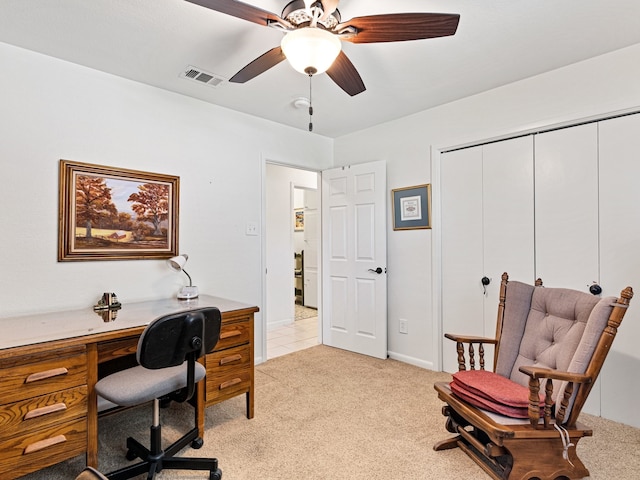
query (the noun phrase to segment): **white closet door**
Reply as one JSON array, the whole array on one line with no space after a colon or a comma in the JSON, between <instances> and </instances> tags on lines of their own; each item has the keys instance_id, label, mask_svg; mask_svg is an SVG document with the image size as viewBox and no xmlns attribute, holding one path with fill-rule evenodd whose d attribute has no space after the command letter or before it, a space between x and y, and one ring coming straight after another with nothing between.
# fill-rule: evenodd
<instances>
[{"instance_id":1,"label":"white closet door","mask_svg":"<svg viewBox=\"0 0 640 480\"><path fill-rule=\"evenodd\" d=\"M483 211L484 265L483 274L492 280L487 289L485 304L485 335L492 337L495 333L501 274L507 271L510 279L533 284L535 277L534 250L534 225L533 136L519 138L488 144L483 147Z\"/></svg>"},{"instance_id":2,"label":"white closet door","mask_svg":"<svg viewBox=\"0 0 640 480\"><path fill-rule=\"evenodd\" d=\"M531 137L524 137L443 154L441 159L443 310L443 332L457 333L490 337L495 337L499 289L502 272L508 272L511 279L532 283L534 277L533 212L533 144ZM451 372L457 370L457 357L453 343L445 339L442 346L443 356L443 370ZM493 369L493 349L485 345L485 368ZM491 282L485 288L480 280L486 276Z\"/></svg>"},{"instance_id":3,"label":"white closet door","mask_svg":"<svg viewBox=\"0 0 640 480\"><path fill-rule=\"evenodd\" d=\"M483 314L483 292L480 280L483 276L482 217L482 146L442 154L441 158L442 270L442 333L453 333L473 335L484 335ZM448 339L442 339L442 370L453 373L458 370L455 344Z\"/></svg>"},{"instance_id":4,"label":"white closet door","mask_svg":"<svg viewBox=\"0 0 640 480\"><path fill-rule=\"evenodd\" d=\"M593 123L537 135L535 139L535 222L536 276L540 277L546 286L572 288L588 292L588 286L598 278L598 169L597 124Z\"/></svg>"},{"instance_id":5,"label":"white closet door","mask_svg":"<svg viewBox=\"0 0 640 480\"><path fill-rule=\"evenodd\" d=\"M535 137L535 208L536 276L543 280L543 284L552 287L565 287L587 292L590 284L599 281L599 256L598 228L599 214L597 124L593 123L541 134ZM585 413L599 415L601 407L600 396L600 380L594 386L584 408Z\"/></svg>"},{"instance_id":6,"label":"white closet door","mask_svg":"<svg viewBox=\"0 0 640 480\"><path fill-rule=\"evenodd\" d=\"M640 190L638 183L640 176L640 163L637 156L640 151L640 114L600 122L600 233L601 249L600 254L603 295L619 295L621 289L630 285L640 292L640 256L637 249L640 244ZM608 356L604 364L600 379L603 417L640 428L640 411L637 407L637 400L640 396L640 376L633 372L640 372L640 357L637 346L637 340L640 336L640 300L637 296L632 301Z\"/></svg>"}]
</instances>

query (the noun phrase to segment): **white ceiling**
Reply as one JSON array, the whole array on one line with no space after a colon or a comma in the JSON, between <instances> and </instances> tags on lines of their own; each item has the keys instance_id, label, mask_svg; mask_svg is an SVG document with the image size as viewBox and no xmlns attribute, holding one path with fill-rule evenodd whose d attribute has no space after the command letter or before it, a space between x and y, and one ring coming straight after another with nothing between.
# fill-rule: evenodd
<instances>
[{"instance_id":1,"label":"white ceiling","mask_svg":"<svg viewBox=\"0 0 640 480\"><path fill-rule=\"evenodd\" d=\"M339 7L343 21L358 16L396 12L430 12L459 13L461 18L456 36L416 41L379 44L353 44L343 41L343 49L360 73L368 90L351 98L323 74L313 78L314 133L330 137L336 137L487 90L640 42L640 1L636 0L342 0ZM306 109L295 109L292 100L309 94L309 78L296 72L285 61L245 84L223 83L216 88L184 79L178 76L191 65L228 79L249 62L279 44L282 34L272 29L232 17L180 0L0 0L0 41L199 99L297 128L307 130L308 116ZM289 0L245 0L251 4L279 15Z\"/></svg>"}]
</instances>

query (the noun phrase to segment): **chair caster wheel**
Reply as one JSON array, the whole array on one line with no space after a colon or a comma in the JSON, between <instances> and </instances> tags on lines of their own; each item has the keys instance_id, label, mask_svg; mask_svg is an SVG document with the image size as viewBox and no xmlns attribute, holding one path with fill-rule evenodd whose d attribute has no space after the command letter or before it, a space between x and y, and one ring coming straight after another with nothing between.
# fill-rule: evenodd
<instances>
[{"instance_id":1,"label":"chair caster wheel","mask_svg":"<svg viewBox=\"0 0 640 480\"><path fill-rule=\"evenodd\" d=\"M212 480L221 480L222 476L222 472L220 469L216 469L215 471L210 472L210 476L209 479Z\"/></svg>"},{"instance_id":2,"label":"chair caster wheel","mask_svg":"<svg viewBox=\"0 0 640 480\"><path fill-rule=\"evenodd\" d=\"M191 447L194 449L200 449L203 445L203 439L200 437L196 437L191 443Z\"/></svg>"},{"instance_id":3,"label":"chair caster wheel","mask_svg":"<svg viewBox=\"0 0 640 480\"><path fill-rule=\"evenodd\" d=\"M128 450L126 454L126 459L130 461L131 461L137 458L137 456L135 452L131 450Z\"/></svg>"}]
</instances>

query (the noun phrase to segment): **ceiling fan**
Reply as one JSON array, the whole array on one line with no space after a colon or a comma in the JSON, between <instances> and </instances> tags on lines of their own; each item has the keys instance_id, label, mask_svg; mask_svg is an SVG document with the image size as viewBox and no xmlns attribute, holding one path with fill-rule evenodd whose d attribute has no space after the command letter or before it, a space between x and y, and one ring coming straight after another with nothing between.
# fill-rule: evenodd
<instances>
[{"instance_id":1,"label":"ceiling fan","mask_svg":"<svg viewBox=\"0 0 640 480\"><path fill-rule=\"evenodd\" d=\"M234 75L229 81L235 83L245 83L268 70L287 58L295 69L309 76L325 72L342 89L351 96L362 93L366 88L358 72L341 48L341 41L356 43L398 42L455 35L460 16L456 14L430 13L399 13L362 16L343 22L337 7L340 0L295 0L288 3L280 16L270 12L236 0L185 0L192 3L251 22L281 30L285 33L281 45L273 48L251 62Z\"/></svg>"}]
</instances>

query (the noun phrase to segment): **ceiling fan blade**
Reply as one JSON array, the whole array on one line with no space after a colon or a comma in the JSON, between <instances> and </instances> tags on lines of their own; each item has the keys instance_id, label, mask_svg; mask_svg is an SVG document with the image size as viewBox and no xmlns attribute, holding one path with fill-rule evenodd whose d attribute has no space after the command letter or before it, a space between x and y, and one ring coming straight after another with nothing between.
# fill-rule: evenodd
<instances>
[{"instance_id":1,"label":"ceiling fan blade","mask_svg":"<svg viewBox=\"0 0 640 480\"><path fill-rule=\"evenodd\" d=\"M460 18L460 14L422 13L398 13L396 14L385 14L357 17L336 26L334 30L338 31L349 26L357 28L357 34L352 37L345 37L344 40L354 43L368 43L391 42L415 40L455 35Z\"/></svg>"},{"instance_id":2,"label":"ceiling fan blade","mask_svg":"<svg viewBox=\"0 0 640 480\"><path fill-rule=\"evenodd\" d=\"M342 89L351 96L354 96L365 91L366 88L359 74L354 66L342 50L332 65L326 72L329 77Z\"/></svg>"},{"instance_id":3,"label":"ceiling fan blade","mask_svg":"<svg viewBox=\"0 0 640 480\"><path fill-rule=\"evenodd\" d=\"M238 18L262 25L267 26L270 21L282 23L281 17L273 13L239 1L233 0L185 0L191 3L195 4Z\"/></svg>"},{"instance_id":4,"label":"ceiling fan blade","mask_svg":"<svg viewBox=\"0 0 640 480\"><path fill-rule=\"evenodd\" d=\"M231 78L228 82L237 83L244 83L263 73L269 69L283 61L286 58L280 46L277 46L270 50L254 60L244 67Z\"/></svg>"}]
</instances>

